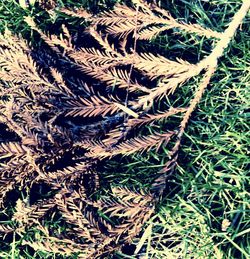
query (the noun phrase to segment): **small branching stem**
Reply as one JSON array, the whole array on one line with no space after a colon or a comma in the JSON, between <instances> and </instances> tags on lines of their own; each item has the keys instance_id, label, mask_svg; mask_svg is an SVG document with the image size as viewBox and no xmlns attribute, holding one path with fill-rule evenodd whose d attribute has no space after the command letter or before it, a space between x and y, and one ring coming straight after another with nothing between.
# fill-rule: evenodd
<instances>
[{"instance_id":1,"label":"small branching stem","mask_svg":"<svg viewBox=\"0 0 250 259\"><path fill-rule=\"evenodd\" d=\"M238 12L235 14L231 22L228 27L224 32L221 37L221 39L213 50L211 54L210 55L200 62L200 66L203 68L214 66L215 67L217 66L217 62L220 57L224 55L224 51L228 46L234 35L238 27L239 27L250 8L250 1L248 0L244 0L242 5Z\"/></svg>"},{"instance_id":2,"label":"small branching stem","mask_svg":"<svg viewBox=\"0 0 250 259\"><path fill-rule=\"evenodd\" d=\"M216 70L217 66L218 60L223 55L224 51L228 46L234 35L238 27L239 27L250 8L250 0L244 0L242 5L238 12L236 13L228 27L222 35L221 39L213 50L210 55L201 61L198 65L200 71L207 69L205 76L196 92L194 97L190 104L190 105L185 114L181 123L179 132L177 136L178 139L175 145L169 155L172 158L177 152L179 148L182 136L183 136L186 126L192 113L200 101L205 90L209 84L211 78Z\"/></svg>"},{"instance_id":3,"label":"small branching stem","mask_svg":"<svg viewBox=\"0 0 250 259\"><path fill-rule=\"evenodd\" d=\"M170 158L171 157L174 155L175 155L179 148L182 136L183 136L186 126L192 113L195 109L197 105L201 99L204 92L210 81L210 80L214 73L216 69L216 67L211 67L213 66L209 67L196 93L194 98L191 102L191 103L182 120L180 125L180 129L178 133L177 138L178 139L175 144L175 145L170 154Z\"/></svg>"}]
</instances>

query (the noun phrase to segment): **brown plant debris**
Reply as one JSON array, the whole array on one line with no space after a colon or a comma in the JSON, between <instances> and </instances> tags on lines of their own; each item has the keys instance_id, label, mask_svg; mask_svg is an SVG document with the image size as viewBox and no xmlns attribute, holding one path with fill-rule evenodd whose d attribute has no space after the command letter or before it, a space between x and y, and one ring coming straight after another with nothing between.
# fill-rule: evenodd
<instances>
[{"instance_id":1,"label":"brown plant debris","mask_svg":"<svg viewBox=\"0 0 250 259\"><path fill-rule=\"evenodd\" d=\"M94 16L82 9L77 10L61 9L64 14L88 21L89 27L85 28L84 37L93 43L91 47L77 44L66 25L62 26L61 35L55 35L43 32L31 17L26 18L27 23L44 42L46 53L33 50L22 38L11 35L7 32L0 36L0 122L13 136L0 141L0 207L8 209L8 194L15 190L25 192L28 200L18 199L12 219L15 225L0 224L0 234L5 236L14 231L20 234L32 227L37 229L40 234L35 242L23 241L23 245L28 245L35 249L63 255L77 254L79 258L95 258L106 255L117 249L137 235L154 211L155 206L164 191L166 178L175 168L182 137L192 113L200 101L216 70L218 60L222 55L250 7L250 0L245 0L226 30L222 32L213 31L197 24L189 24L175 20L168 11L142 1L134 1L134 8L116 4L114 9ZM162 148L169 151L166 164L155 178L150 191L140 190L135 191L124 187L115 187L110 184L111 195L105 194L98 199L95 194L100 188L100 172L97 165L103 163L104 159L157 150L159 153ZM210 38L215 47L208 56L194 64L179 58L173 60L161 55L148 52L137 52L137 46L141 40L150 40L160 33L173 28L178 33L190 33ZM166 98L177 95L177 89L193 77L198 77L199 83L195 90L190 89L192 98L189 104L170 105L165 102ZM32 200L32 194L37 187L46 188L47 196L39 200ZM46 223L46 219L52 219L59 216L63 230L59 231ZM51 9L56 6L56 1L39 1L44 8ZM178 118L180 122L174 129L168 122L173 117ZM147 132L145 125L151 125L154 129ZM164 128L154 127L160 120ZM143 134L139 134L139 128L144 128Z\"/></svg>"}]
</instances>

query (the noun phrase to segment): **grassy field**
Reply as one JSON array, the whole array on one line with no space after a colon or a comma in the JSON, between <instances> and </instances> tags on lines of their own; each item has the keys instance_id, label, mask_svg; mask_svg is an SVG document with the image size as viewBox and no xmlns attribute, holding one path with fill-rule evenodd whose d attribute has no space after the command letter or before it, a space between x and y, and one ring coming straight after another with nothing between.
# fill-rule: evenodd
<instances>
[{"instance_id":1,"label":"grassy field","mask_svg":"<svg viewBox=\"0 0 250 259\"><path fill-rule=\"evenodd\" d=\"M231 259L250 258L250 154L249 150L250 142L250 110L250 14L249 12L240 29L219 63L218 69L194 114L193 114L184 137L175 173L168 179L166 194L159 205L155 214L147 223L140 236L116 254L113 258L198 258ZM240 8L241 0L212 0L208 1L196 0L180 0L164 1L158 1L163 7L168 9L174 17L184 21L195 22L218 31L223 31L236 11ZM40 45L33 37L33 33L24 21L24 17L30 15L39 21L39 27L49 31L51 25L64 22L73 28L81 25L76 19L65 17L61 14L49 13L40 8L28 4L24 1L2 0L0 4L0 33L7 29L28 39L33 45ZM164 154L158 154L151 151L146 154L140 155L134 155L120 161L113 160L106 164L105 172L103 178L107 181L135 187L148 187L151 181L150 176L160 168L166 159ZM190 62L199 60L210 52L211 48L209 40L194 36L182 36L179 41L164 34L154 39L153 43L160 53L172 57L186 57ZM33 237L40 234L30 231L20 238L10 238L8 242L0 240L0 258L62 258L56 255L46 254L42 252L33 253L29 248L21 246L24 239L32 242ZM75 7L83 7L95 13L103 10L107 10L115 4L115 0L76 1L72 0L58 0L58 6ZM184 88L180 91L180 99L190 98L189 88L194 87L191 82L189 86ZM61 228L56 221L54 227Z\"/></svg>"}]
</instances>

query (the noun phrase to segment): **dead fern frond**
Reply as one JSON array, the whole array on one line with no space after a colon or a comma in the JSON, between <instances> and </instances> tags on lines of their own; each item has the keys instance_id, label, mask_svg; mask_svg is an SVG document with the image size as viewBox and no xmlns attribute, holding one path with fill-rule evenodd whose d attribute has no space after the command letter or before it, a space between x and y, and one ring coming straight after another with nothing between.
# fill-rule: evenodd
<instances>
[{"instance_id":1,"label":"dead fern frond","mask_svg":"<svg viewBox=\"0 0 250 259\"><path fill-rule=\"evenodd\" d=\"M30 155L30 151L31 152L27 147L23 145L19 145L18 143L11 142L9 143L1 143L0 146L0 150L1 158L3 158L13 156L20 157L28 155Z\"/></svg>"},{"instance_id":2,"label":"dead fern frond","mask_svg":"<svg viewBox=\"0 0 250 259\"><path fill-rule=\"evenodd\" d=\"M66 116L81 116L85 117L89 116L89 117L101 115L104 116L107 114L113 114L119 110L119 106L117 105L118 103L110 101L107 99L103 97L97 95L95 96L91 96L89 100L87 99L80 98L79 101L70 101L66 103L68 104L67 111Z\"/></svg>"},{"instance_id":3,"label":"dead fern frond","mask_svg":"<svg viewBox=\"0 0 250 259\"><path fill-rule=\"evenodd\" d=\"M118 236L122 242L131 242L132 238L137 235L140 231L144 223L152 214L154 210L154 203L153 198L150 194L146 194L143 192L140 193L131 191L127 188L118 187L112 189L114 198L117 198L117 201L108 200L104 200L100 201L104 212L109 214L111 216L121 218L123 219L122 223L109 231L110 234L113 235Z\"/></svg>"},{"instance_id":4,"label":"dead fern frond","mask_svg":"<svg viewBox=\"0 0 250 259\"><path fill-rule=\"evenodd\" d=\"M13 228L7 225L1 224L0 225L0 236L3 234L7 234L12 232L15 230Z\"/></svg>"},{"instance_id":5,"label":"dead fern frond","mask_svg":"<svg viewBox=\"0 0 250 259\"><path fill-rule=\"evenodd\" d=\"M142 152L151 150L155 146L157 150L163 143L167 144L172 136L176 133L174 132L170 132L163 134L159 134L155 133L154 135L138 137L136 138L130 139L112 148L103 146L96 146L90 149L90 152L86 154L86 156L91 157L96 157L100 158L111 157L115 155L129 155L136 152Z\"/></svg>"},{"instance_id":6,"label":"dead fern frond","mask_svg":"<svg viewBox=\"0 0 250 259\"><path fill-rule=\"evenodd\" d=\"M171 116L179 113L183 113L188 109L184 108L176 108L170 107L170 109L169 110L165 112L161 112L153 114L146 114L146 115L136 119L129 119L126 124L129 128L137 126L140 126L145 124L152 123L156 121L160 121L161 120L166 119Z\"/></svg>"},{"instance_id":7,"label":"dead fern frond","mask_svg":"<svg viewBox=\"0 0 250 259\"><path fill-rule=\"evenodd\" d=\"M113 35L119 35L119 37L125 36L134 31L136 28L139 29L139 34L138 32L139 39L150 39L158 34L163 31L175 28L185 31L189 33L193 33L210 38L210 37L219 38L220 40L222 33L215 32L210 29L206 29L201 26L197 24L185 24L185 23L176 21L168 12L161 9L156 6L152 8L143 3L144 4L140 4L140 11L137 13L136 9L127 7L122 5L116 5L115 9L111 11L104 13L98 17L94 17L90 20L96 24L99 24L107 26L107 32Z\"/></svg>"},{"instance_id":8,"label":"dead fern frond","mask_svg":"<svg viewBox=\"0 0 250 259\"><path fill-rule=\"evenodd\" d=\"M87 240L88 241L94 241L94 239L91 234L87 226L89 225L89 221L84 217L82 212L81 212L80 208L75 205L73 199L69 199L63 200L60 195L59 193L56 197L56 204L63 217L65 221L72 225L74 225L73 230L76 231L78 236ZM99 235L102 232L98 232Z\"/></svg>"},{"instance_id":9,"label":"dead fern frond","mask_svg":"<svg viewBox=\"0 0 250 259\"><path fill-rule=\"evenodd\" d=\"M61 8L60 11L70 16L86 19L90 18L91 17L93 16L87 12L87 11L82 8L74 10L67 9L65 8Z\"/></svg>"},{"instance_id":10,"label":"dead fern frond","mask_svg":"<svg viewBox=\"0 0 250 259\"><path fill-rule=\"evenodd\" d=\"M27 206L23 201L19 199L16 204L15 210L16 210L12 218L12 220L17 221L20 226L20 227L34 224L38 223L38 220L45 216L46 213L55 206L55 202L54 199L50 199L45 201L40 201L36 203L37 204L31 206Z\"/></svg>"},{"instance_id":11,"label":"dead fern frond","mask_svg":"<svg viewBox=\"0 0 250 259\"><path fill-rule=\"evenodd\" d=\"M47 175L48 175L50 179L56 179L61 182L63 179L79 173L84 174L89 174L88 170L89 166L85 163L81 162L73 166L69 166L65 168L62 170L58 170L54 172L48 172Z\"/></svg>"},{"instance_id":12,"label":"dead fern frond","mask_svg":"<svg viewBox=\"0 0 250 259\"><path fill-rule=\"evenodd\" d=\"M175 77L181 77L182 74L192 71L196 70L196 66L189 63L189 62L181 60L182 59L177 59L177 61L172 61L163 57L158 55L156 56L150 53L141 53L134 64L136 68L144 72L150 79L154 79L160 76L164 76L164 78Z\"/></svg>"},{"instance_id":13,"label":"dead fern frond","mask_svg":"<svg viewBox=\"0 0 250 259\"><path fill-rule=\"evenodd\" d=\"M8 208L6 197L15 189L32 196L35 187L49 189L45 193L51 198L43 198L30 205L18 199L13 219L18 227L16 233L20 234L33 226L44 235L35 242L23 241L35 250L41 250L66 256L73 255L79 258L99 258L107 255L135 237L152 214L165 189L167 177L174 172L183 135L192 114L216 71L218 60L223 54L250 7L249 0L244 0L240 9L233 18L227 29L222 33L194 24L183 23L173 18L169 12L153 4L149 5L142 0L133 0L134 6L116 5L114 9L95 16L83 10L60 10L64 14L84 19L90 23L83 35L89 42L73 37L70 29L63 25L58 35L50 35L39 28L30 16L25 19L27 23L43 41L44 50L34 53L23 39L13 36L8 32L0 38L0 121L6 128L6 137L0 139L0 208ZM98 189L104 184L106 189L108 184L100 176L105 163L111 158L146 152L155 149L160 153L161 147L169 149L167 161L156 177L152 180L151 193L131 190L125 187L110 187L111 195L99 193ZM196 35L209 38L214 47L209 55L195 64L179 58L168 58L163 55L146 52L141 40L148 40L169 29L181 34L192 33ZM63 234L53 230L53 226L45 227L45 219L52 215L60 214L65 230ZM177 87L186 87L186 82L199 76L192 87L188 88L189 98L177 96ZM7 225L0 225L0 231L5 235L14 230ZM137 131L144 126L142 134Z\"/></svg>"}]
</instances>

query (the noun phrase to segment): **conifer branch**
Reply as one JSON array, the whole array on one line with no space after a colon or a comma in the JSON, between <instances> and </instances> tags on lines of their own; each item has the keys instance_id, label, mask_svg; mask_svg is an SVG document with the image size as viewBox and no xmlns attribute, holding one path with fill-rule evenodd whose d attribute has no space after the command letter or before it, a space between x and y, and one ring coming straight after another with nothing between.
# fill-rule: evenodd
<instances>
[{"instance_id":1,"label":"conifer branch","mask_svg":"<svg viewBox=\"0 0 250 259\"><path fill-rule=\"evenodd\" d=\"M144 137L139 137L132 139L130 139L116 146L111 148L108 145L107 147L99 145L100 146L94 146L93 148L89 148L90 152L86 154L86 156L91 157L97 157L101 159L107 157L111 157L115 155L129 155L135 152L141 152L148 151L154 147L155 146L158 150L163 143L167 144L170 139L175 133L173 132L167 132L169 133L161 134L156 134L156 133L152 135Z\"/></svg>"},{"instance_id":2,"label":"conifer branch","mask_svg":"<svg viewBox=\"0 0 250 259\"><path fill-rule=\"evenodd\" d=\"M250 0L244 0L240 9L235 15L225 31L221 33L199 25L184 23L173 18L169 12L153 4L149 5L142 0L133 0L134 6L116 5L113 10L94 16L83 10L75 10L62 9L61 13L87 20L91 25L84 30L95 42L95 47L86 47L85 42L78 43L71 35L71 31L63 24L60 36L42 32L30 16L25 19L28 25L40 35L46 46L52 48L43 57L39 52L35 55L24 40L7 33L0 37L0 121L6 128L6 139L0 138L0 208L9 208L6 199L8 193L18 189L30 195L35 184L42 188L46 185L52 198L39 200L30 206L19 198L13 218L17 226L17 230L5 224L0 225L0 231L2 236L14 231L19 234L33 226L44 235L33 243L27 240L23 243L37 249L61 255L76 255L80 258L100 258L120 248L124 243L129 242L140 232L144 224L151 216L165 189L167 177L174 172L182 139L193 112L199 104L209 84L213 82L219 60L230 43L237 29L250 8ZM111 187L112 195L97 197L96 192L103 184L102 177L103 159L146 152L154 148L159 152L165 146L169 147L168 159L151 186L151 193L131 190L126 187ZM169 29L182 34L191 33L212 39L214 47L209 55L195 64L179 58L170 59L162 55L145 52L137 53L137 46L142 39L150 39ZM44 220L53 212L60 213L66 230L60 234L44 226ZM181 102L176 90L198 75L200 82L194 91L190 88L190 102ZM142 135L137 131L145 125L153 126L149 135ZM158 133L153 130L160 120L165 133ZM179 126L167 124L172 117L180 121ZM38 1L47 9L45 1ZM50 1L51 6L57 5L55 1ZM171 99L177 98L176 102L171 103Z\"/></svg>"}]
</instances>

